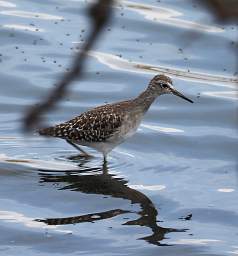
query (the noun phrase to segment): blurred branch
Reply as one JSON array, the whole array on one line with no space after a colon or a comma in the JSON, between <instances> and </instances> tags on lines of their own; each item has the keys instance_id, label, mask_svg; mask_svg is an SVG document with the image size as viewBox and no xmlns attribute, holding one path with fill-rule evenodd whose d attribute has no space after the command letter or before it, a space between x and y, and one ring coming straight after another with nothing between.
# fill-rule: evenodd
<instances>
[{"instance_id":1,"label":"blurred branch","mask_svg":"<svg viewBox=\"0 0 238 256\"><path fill-rule=\"evenodd\" d=\"M37 105L31 107L27 112L24 118L23 127L25 131L29 131L40 124L42 118L42 114L55 107L56 103L66 95L68 86L72 82L77 78L81 77L85 61L86 60L88 51L92 48L103 29L110 18L112 13L112 6L113 0L99 0L89 8L89 16L91 17L92 23L91 33L89 34L88 39L85 43L81 51L77 53L73 61L70 71L66 73L62 78L57 87L52 90L47 98L42 102Z\"/></svg>"},{"instance_id":2,"label":"blurred branch","mask_svg":"<svg viewBox=\"0 0 238 256\"><path fill-rule=\"evenodd\" d=\"M206 8L210 10L213 15L215 16L218 21L223 23L232 22L232 21L237 22L238 20L238 1L236 0L195 0L198 2L203 4Z\"/></svg>"}]
</instances>

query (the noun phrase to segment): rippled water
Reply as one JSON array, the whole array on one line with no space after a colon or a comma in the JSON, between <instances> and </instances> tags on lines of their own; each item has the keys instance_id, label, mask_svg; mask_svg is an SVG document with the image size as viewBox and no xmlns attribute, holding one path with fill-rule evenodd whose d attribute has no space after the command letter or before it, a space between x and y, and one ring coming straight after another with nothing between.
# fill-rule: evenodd
<instances>
[{"instance_id":1,"label":"rippled water","mask_svg":"<svg viewBox=\"0 0 238 256\"><path fill-rule=\"evenodd\" d=\"M115 149L110 155L108 166L102 166L101 155L88 149L95 157L89 160L83 160L77 157L77 152L62 140L41 138L37 135L26 137L21 132L21 122L25 109L40 100L69 66L74 52L81 47L89 30L88 20L85 11L89 1L18 0L12 1L0 1L0 63L0 121L0 255L50 255L128 255L238 255L238 218L236 161L237 157L237 79L235 72L237 45L236 38L237 26L223 26L216 24L204 10L190 1L181 0L165 1L120 1L114 9L116 17L94 49L90 52L84 79L74 83L70 95L60 105L59 109L46 115L51 124L65 121L93 106L135 96L146 87L149 80L157 73L164 73L172 76L176 88L195 101L193 105L173 96L162 96L152 106L135 136Z\"/></svg>"}]
</instances>

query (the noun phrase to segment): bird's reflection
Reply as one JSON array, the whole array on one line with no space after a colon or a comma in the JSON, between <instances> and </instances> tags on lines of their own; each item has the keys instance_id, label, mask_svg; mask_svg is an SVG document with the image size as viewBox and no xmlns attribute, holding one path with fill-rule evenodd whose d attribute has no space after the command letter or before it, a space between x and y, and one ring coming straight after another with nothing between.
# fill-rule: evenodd
<instances>
[{"instance_id":1,"label":"bird's reflection","mask_svg":"<svg viewBox=\"0 0 238 256\"><path fill-rule=\"evenodd\" d=\"M167 245L161 242L167 233L172 232L182 232L186 230L184 229L165 228L158 225L156 217L157 217L158 213L152 201L145 195L141 192L127 186L127 181L124 179L112 174L110 174L106 163L104 163L102 168L90 168L85 166L89 160L74 157L70 160L79 161L79 171L53 172L39 171L40 179L40 183L56 183L58 184L63 183L59 190L67 190L78 191L89 194L97 194L130 200L132 204L139 204L141 208L140 212L136 212L139 216L139 218L125 222L121 225L135 225L144 226L150 228L152 232L152 235L141 238L139 238L156 245ZM114 217L121 214L130 213L130 211L119 209L114 209L109 211L99 212L83 215L64 218L59 218L37 219L36 221L44 222L49 225L62 225L96 221Z\"/></svg>"}]
</instances>

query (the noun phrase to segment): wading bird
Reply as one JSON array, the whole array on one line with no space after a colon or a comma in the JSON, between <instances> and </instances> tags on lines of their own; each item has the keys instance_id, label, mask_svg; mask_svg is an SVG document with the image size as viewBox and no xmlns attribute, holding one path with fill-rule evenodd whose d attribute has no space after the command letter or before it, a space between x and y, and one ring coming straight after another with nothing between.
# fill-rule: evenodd
<instances>
[{"instance_id":1,"label":"wading bird","mask_svg":"<svg viewBox=\"0 0 238 256\"><path fill-rule=\"evenodd\" d=\"M156 75L150 82L146 90L142 92L139 96L133 99L105 105L94 108L68 121L52 127L44 128L39 130L39 134L41 135L57 137L63 139L82 152L84 156L89 156L86 152L79 147L79 145L86 146L96 149L103 154L105 163L106 161L107 154L114 148L133 135L136 131L141 122L144 115L146 113L153 102L158 96L165 94L172 94L180 97L192 103L194 102L189 99L175 89L173 86L172 80L167 76L163 75Z\"/></svg>"}]
</instances>

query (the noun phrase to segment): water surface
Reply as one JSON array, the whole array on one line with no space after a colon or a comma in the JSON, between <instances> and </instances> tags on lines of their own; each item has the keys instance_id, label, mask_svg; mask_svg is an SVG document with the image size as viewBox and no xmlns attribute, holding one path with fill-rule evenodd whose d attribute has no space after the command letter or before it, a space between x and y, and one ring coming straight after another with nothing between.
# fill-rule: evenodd
<instances>
[{"instance_id":1,"label":"water surface","mask_svg":"<svg viewBox=\"0 0 238 256\"><path fill-rule=\"evenodd\" d=\"M47 114L47 120L52 124L65 121L94 106L133 97L145 88L154 74L164 73L172 77L175 87L196 103L190 104L179 98L168 95L162 96L153 104L135 136L110 153L108 166L103 166L100 154L89 149L95 158L88 160L77 157L78 152L62 140L41 138L37 135L25 136L21 131L21 121L26 109L44 97L70 65L72 56L82 45L89 31L88 19L85 12L89 1L52 1L15 0L11 1L0 1L0 66L0 176L0 255L48 255L52 253L59 255L177 255L185 256L198 255L238 255L238 235L237 174L236 169L238 138L237 133L237 111L236 43L237 26L222 26L214 22L211 16L198 5L194 5L191 1L134 1L120 1L115 7L115 19L107 27L96 47L90 52L83 80L74 83L69 94L56 111Z\"/></svg>"}]
</instances>

